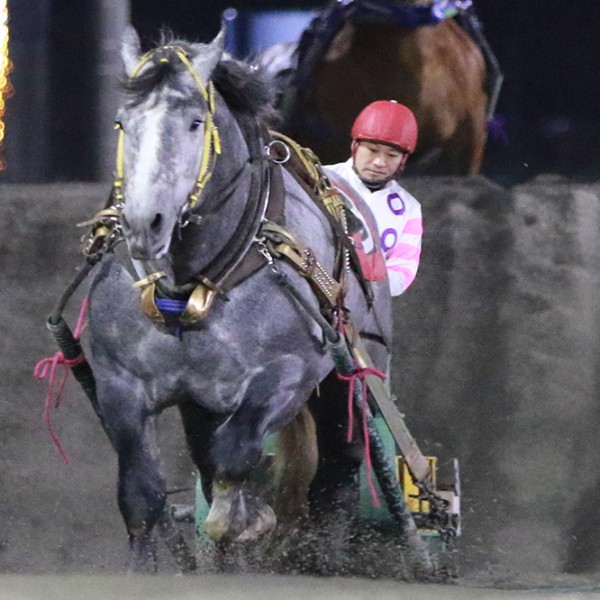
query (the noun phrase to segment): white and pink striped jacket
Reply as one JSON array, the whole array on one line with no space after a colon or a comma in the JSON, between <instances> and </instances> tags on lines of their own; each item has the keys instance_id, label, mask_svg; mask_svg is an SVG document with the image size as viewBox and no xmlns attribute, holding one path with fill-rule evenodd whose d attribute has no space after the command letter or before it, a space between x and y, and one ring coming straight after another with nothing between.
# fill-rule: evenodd
<instances>
[{"instance_id":1,"label":"white and pink striped jacket","mask_svg":"<svg viewBox=\"0 0 600 600\"><path fill-rule=\"evenodd\" d=\"M417 273L421 252L421 242L423 230L421 207L417 200L394 180L387 183L382 189L372 192L365 186L353 169L353 162L351 158L346 162L327 166L326 170L330 170L344 178L365 201L373 213L379 231L381 248L385 257L391 294L395 296L402 294L413 282Z\"/></svg>"}]
</instances>

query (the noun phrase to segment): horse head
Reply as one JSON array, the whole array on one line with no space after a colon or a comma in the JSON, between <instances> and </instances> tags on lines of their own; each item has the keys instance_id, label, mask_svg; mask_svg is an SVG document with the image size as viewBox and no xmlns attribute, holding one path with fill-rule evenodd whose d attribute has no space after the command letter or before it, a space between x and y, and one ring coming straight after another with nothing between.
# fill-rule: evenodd
<instances>
[{"instance_id":1,"label":"horse head","mask_svg":"<svg viewBox=\"0 0 600 600\"><path fill-rule=\"evenodd\" d=\"M219 149L218 133L213 117L215 98L210 76L223 55L224 30L209 44L190 44L179 41L164 45L141 55L139 38L133 27L128 27L123 38L121 53L126 75L125 87L126 99L117 114L116 127L121 128L117 164L117 185L122 186L124 200L122 226L132 257L142 260L156 260L167 256L175 226L194 206L206 181L210 178L213 164Z\"/></svg>"}]
</instances>

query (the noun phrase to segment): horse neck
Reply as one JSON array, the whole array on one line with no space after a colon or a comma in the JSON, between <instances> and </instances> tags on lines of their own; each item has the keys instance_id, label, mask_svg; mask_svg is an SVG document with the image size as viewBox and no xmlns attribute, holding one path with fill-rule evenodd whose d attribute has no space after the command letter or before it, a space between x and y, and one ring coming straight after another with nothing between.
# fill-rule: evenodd
<instances>
[{"instance_id":1,"label":"horse neck","mask_svg":"<svg viewBox=\"0 0 600 600\"><path fill-rule=\"evenodd\" d=\"M180 285L200 277L226 251L243 217L246 204L253 199L249 198L253 173L249 160L250 155L245 138L234 116L225 107L225 102L219 101L215 119L221 139L222 153L217 157L213 174L201 196L195 213L202 218L199 224L191 223L181 230L181 235L174 238L171 248L172 266L175 283Z\"/></svg>"}]
</instances>

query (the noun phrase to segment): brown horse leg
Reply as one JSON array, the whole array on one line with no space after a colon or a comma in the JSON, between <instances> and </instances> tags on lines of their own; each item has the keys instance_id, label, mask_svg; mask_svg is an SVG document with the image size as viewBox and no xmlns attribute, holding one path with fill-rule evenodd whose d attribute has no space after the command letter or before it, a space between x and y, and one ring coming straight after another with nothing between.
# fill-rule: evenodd
<instances>
[{"instance_id":1,"label":"brown horse leg","mask_svg":"<svg viewBox=\"0 0 600 600\"><path fill-rule=\"evenodd\" d=\"M479 119L471 118L457 129L455 134L446 142L442 169L450 174L465 175L477 175L480 171L483 160L485 147L487 139L487 132L484 118Z\"/></svg>"},{"instance_id":2,"label":"brown horse leg","mask_svg":"<svg viewBox=\"0 0 600 600\"><path fill-rule=\"evenodd\" d=\"M487 140L487 132L484 119L480 122L473 122L473 135L470 141L470 154L471 158L469 166L468 175L475 175L480 173L484 155L485 147Z\"/></svg>"},{"instance_id":3,"label":"brown horse leg","mask_svg":"<svg viewBox=\"0 0 600 600\"><path fill-rule=\"evenodd\" d=\"M308 500L309 489L317 470L318 454L315 422L306 404L292 422L283 428L279 433L278 444L273 466L274 474L275 499L274 506L279 525L284 530L292 530L297 528L308 516L309 509Z\"/></svg>"},{"instance_id":4,"label":"brown horse leg","mask_svg":"<svg viewBox=\"0 0 600 600\"><path fill-rule=\"evenodd\" d=\"M289 573L306 572L313 561L312 556L311 540L312 533L309 526L309 506L308 497L310 486L318 467L318 454L315 423L308 406L304 405L296 417L278 433L276 453L270 466L272 495L271 503L277 516L277 527L263 549L261 559L263 567L274 572Z\"/></svg>"}]
</instances>

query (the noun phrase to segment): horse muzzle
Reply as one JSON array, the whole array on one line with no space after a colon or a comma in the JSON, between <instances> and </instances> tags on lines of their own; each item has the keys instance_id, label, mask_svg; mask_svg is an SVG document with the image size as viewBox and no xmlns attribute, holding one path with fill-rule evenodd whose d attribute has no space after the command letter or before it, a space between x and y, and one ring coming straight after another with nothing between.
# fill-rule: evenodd
<instances>
[{"instance_id":1,"label":"horse muzzle","mask_svg":"<svg viewBox=\"0 0 600 600\"><path fill-rule=\"evenodd\" d=\"M157 260L163 258L168 253L170 245L174 223L163 213L158 212L146 218L141 218L124 213L120 216L124 235L132 258L139 260Z\"/></svg>"},{"instance_id":2,"label":"horse muzzle","mask_svg":"<svg viewBox=\"0 0 600 600\"><path fill-rule=\"evenodd\" d=\"M146 261L163 259L167 254L169 249L168 244L162 244L155 247L148 247L148 245L142 242L132 241L128 241L128 247L132 259Z\"/></svg>"}]
</instances>

